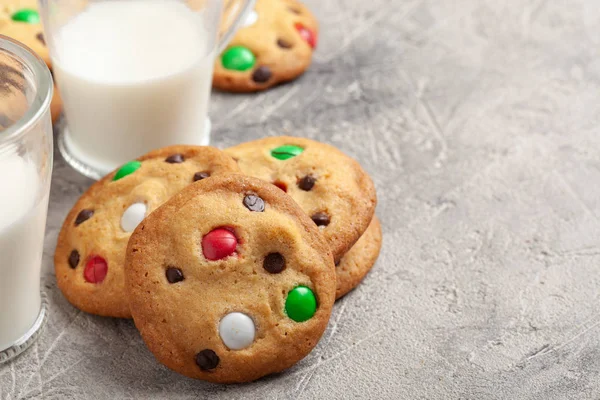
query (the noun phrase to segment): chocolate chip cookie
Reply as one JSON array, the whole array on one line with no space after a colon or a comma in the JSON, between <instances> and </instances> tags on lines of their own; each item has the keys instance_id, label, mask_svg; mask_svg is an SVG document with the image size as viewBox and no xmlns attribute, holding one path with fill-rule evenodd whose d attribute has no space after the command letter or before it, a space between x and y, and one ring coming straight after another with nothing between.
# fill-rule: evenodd
<instances>
[{"instance_id":1,"label":"chocolate chip cookie","mask_svg":"<svg viewBox=\"0 0 600 400\"><path fill-rule=\"evenodd\" d=\"M374 265L379 255L382 242L382 235L380 223L377 217L374 216L366 231L348 252L343 255L336 267L336 280L337 284L336 293L336 299L339 299L356 287L364 278Z\"/></svg>"},{"instance_id":2,"label":"chocolate chip cookie","mask_svg":"<svg viewBox=\"0 0 600 400\"><path fill-rule=\"evenodd\" d=\"M50 58L43 34L43 30L36 0L4 0L0 6L0 34L10 37L24 44L31 49L37 54L50 66Z\"/></svg>"},{"instance_id":3,"label":"chocolate chip cookie","mask_svg":"<svg viewBox=\"0 0 600 400\"><path fill-rule=\"evenodd\" d=\"M239 171L235 161L221 151L211 147L189 146L172 146L153 151L124 165L91 186L78 200L66 218L58 238L54 259L57 282L65 297L75 306L84 311L98 315L127 318L131 316L124 289L124 275L123 268L127 243L133 230L148 214L189 184L216 175Z\"/></svg>"},{"instance_id":4,"label":"chocolate chip cookie","mask_svg":"<svg viewBox=\"0 0 600 400\"><path fill-rule=\"evenodd\" d=\"M241 144L224 150L236 160L244 174L257 177L270 182L289 194L311 218L323 234L331 248L336 262L349 250L364 232L372 219L376 204L376 196L374 184L368 175L357 162L332 146L304 138L282 136L261 139Z\"/></svg>"},{"instance_id":5,"label":"chocolate chip cookie","mask_svg":"<svg viewBox=\"0 0 600 400\"><path fill-rule=\"evenodd\" d=\"M43 34L43 30L37 6L37 1L33 0L5 0L0 6L0 35L5 35L22 43L42 58L49 68L51 67L51 62L48 50ZM51 115L53 123L57 120L62 110L62 102L56 86L54 86L54 95L51 105Z\"/></svg>"},{"instance_id":6,"label":"chocolate chip cookie","mask_svg":"<svg viewBox=\"0 0 600 400\"><path fill-rule=\"evenodd\" d=\"M327 244L314 224L291 198L272 185L259 179L240 175L224 175L190 185L147 217L134 231L128 245L125 271L131 311L136 325L147 345L161 363L186 376L214 382L246 382L286 369L308 354L317 343L327 325L335 295L335 266Z\"/></svg>"},{"instance_id":7,"label":"chocolate chip cookie","mask_svg":"<svg viewBox=\"0 0 600 400\"><path fill-rule=\"evenodd\" d=\"M305 5L295 0L257 0L254 9L247 17L243 25L234 36L228 47L216 60L213 79L213 86L222 90L236 92L252 92L266 89L279 83L292 80L299 76L309 67L317 41L318 27L317 21ZM224 23L230 22L225 14Z\"/></svg>"}]
</instances>

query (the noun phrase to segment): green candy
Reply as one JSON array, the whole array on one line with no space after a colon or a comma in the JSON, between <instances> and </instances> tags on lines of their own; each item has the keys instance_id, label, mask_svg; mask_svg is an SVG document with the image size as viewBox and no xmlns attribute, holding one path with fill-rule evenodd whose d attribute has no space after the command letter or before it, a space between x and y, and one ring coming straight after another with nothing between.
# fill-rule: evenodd
<instances>
[{"instance_id":1,"label":"green candy","mask_svg":"<svg viewBox=\"0 0 600 400\"><path fill-rule=\"evenodd\" d=\"M118 180L126 176L131 174L137 170L141 167L141 162L137 161L134 160L126 163L119 168L119 169L116 173L113 178L113 182L114 181Z\"/></svg>"},{"instance_id":2,"label":"green candy","mask_svg":"<svg viewBox=\"0 0 600 400\"><path fill-rule=\"evenodd\" d=\"M221 60L223 67L229 70L245 71L253 67L256 61L254 54L247 48L242 46L234 46L227 49L222 55Z\"/></svg>"},{"instance_id":3,"label":"green candy","mask_svg":"<svg viewBox=\"0 0 600 400\"><path fill-rule=\"evenodd\" d=\"M36 24L40 22L39 14L36 10L30 9L20 9L14 13L11 17L13 21L23 22L31 24Z\"/></svg>"},{"instance_id":4,"label":"green candy","mask_svg":"<svg viewBox=\"0 0 600 400\"><path fill-rule=\"evenodd\" d=\"M297 286L289 292L285 304L285 310L289 318L297 322L303 322L313 317L317 308L317 300L312 290L305 286Z\"/></svg>"},{"instance_id":5,"label":"green candy","mask_svg":"<svg viewBox=\"0 0 600 400\"><path fill-rule=\"evenodd\" d=\"M297 156L302 153L304 149L301 147L293 145L284 145L271 150L271 156L279 160L286 160Z\"/></svg>"}]
</instances>

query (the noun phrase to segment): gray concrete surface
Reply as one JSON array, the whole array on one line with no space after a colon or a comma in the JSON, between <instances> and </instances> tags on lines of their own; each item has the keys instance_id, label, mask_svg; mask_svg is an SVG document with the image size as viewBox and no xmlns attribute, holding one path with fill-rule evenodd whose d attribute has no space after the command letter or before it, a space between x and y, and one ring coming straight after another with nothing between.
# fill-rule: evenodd
<instances>
[{"instance_id":1,"label":"gray concrete surface","mask_svg":"<svg viewBox=\"0 0 600 400\"><path fill-rule=\"evenodd\" d=\"M0 399L198 399L287 398L310 399L600 399L600 135L600 6L596 0L458 0L445 2L429 0L311 0L310 4L322 23L319 45L311 70L299 81L256 96L214 95L212 109L215 145L224 146L265 135L296 134L331 142L358 159L373 176L379 192L378 214L384 223L384 246L376 267L359 288L336 304L329 327L319 345L308 357L287 372L246 385L220 386L186 379L157 364L145 347L131 322L85 315L69 305L56 287L51 260L59 227L69 208L91 182L75 173L57 155L45 249L43 285L51 301L50 319L42 338L24 355L0 369Z\"/></svg>"}]
</instances>

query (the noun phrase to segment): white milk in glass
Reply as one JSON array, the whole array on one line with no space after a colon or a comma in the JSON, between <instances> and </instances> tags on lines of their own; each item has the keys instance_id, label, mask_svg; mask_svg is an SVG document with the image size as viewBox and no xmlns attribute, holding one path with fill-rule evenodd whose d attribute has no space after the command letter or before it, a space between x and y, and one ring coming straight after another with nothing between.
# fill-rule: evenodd
<instances>
[{"instance_id":1,"label":"white milk in glass","mask_svg":"<svg viewBox=\"0 0 600 400\"><path fill-rule=\"evenodd\" d=\"M55 36L53 66L59 87L63 95L68 128L66 141L70 151L78 158L96 169L106 173L123 163L152 149L173 144L206 144L208 132L204 132L208 100L212 78L214 39L208 38L201 14L190 9L182 2L163 0L110 0L92 3L58 30Z\"/></svg>"},{"instance_id":2,"label":"white milk in glass","mask_svg":"<svg viewBox=\"0 0 600 400\"><path fill-rule=\"evenodd\" d=\"M0 178L3 186L0 198L0 350L6 349L25 334L34 324L40 311L41 300L40 295L40 268L43 249L43 242L48 202L48 197L39 198L40 185L35 163L26 160L15 154L0 159Z\"/></svg>"}]
</instances>

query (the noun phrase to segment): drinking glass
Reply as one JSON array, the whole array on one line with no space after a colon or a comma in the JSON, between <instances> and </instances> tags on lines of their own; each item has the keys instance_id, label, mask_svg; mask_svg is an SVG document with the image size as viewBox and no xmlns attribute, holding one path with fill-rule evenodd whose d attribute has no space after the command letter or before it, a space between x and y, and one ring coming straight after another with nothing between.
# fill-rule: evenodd
<instances>
[{"instance_id":1,"label":"drinking glass","mask_svg":"<svg viewBox=\"0 0 600 400\"><path fill-rule=\"evenodd\" d=\"M209 143L210 125L207 115L215 55L223 49L254 4L254 0L236 1L212 0L40 0L40 9L54 74L63 100L66 122L60 130L58 141L59 149L68 163L84 175L97 179L108 173L120 165L153 149L175 144L205 145Z\"/></svg>"},{"instance_id":2,"label":"drinking glass","mask_svg":"<svg viewBox=\"0 0 600 400\"><path fill-rule=\"evenodd\" d=\"M21 44L0 34L0 179L2 186L0 193L0 363L7 361L25 350L38 336L47 314L47 304L40 290L40 275L53 157L53 141L50 108L53 91L52 77L44 62Z\"/></svg>"}]
</instances>

